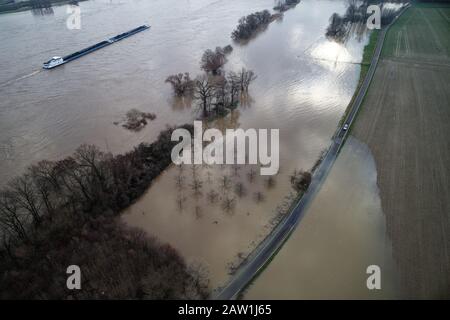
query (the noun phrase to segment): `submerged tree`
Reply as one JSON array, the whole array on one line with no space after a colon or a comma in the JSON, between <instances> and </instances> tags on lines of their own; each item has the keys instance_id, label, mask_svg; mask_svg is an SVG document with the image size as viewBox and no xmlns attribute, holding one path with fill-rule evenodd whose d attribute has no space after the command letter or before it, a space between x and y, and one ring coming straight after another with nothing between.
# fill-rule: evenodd
<instances>
[{"instance_id":1,"label":"submerged tree","mask_svg":"<svg viewBox=\"0 0 450 320\"><path fill-rule=\"evenodd\" d=\"M241 92L248 92L249 87L250 83L256 79L256 76L252 70L248 70L244 68L242 68L242 69L238 75L240 87Z\"/></svg>"},{"instance_id":2,"label":"submerged tree","mask_svg":"<svg viewBox=\"0 0 450 320\"><path fill-rule=\"evenodd\" d=\"M235 209L236 202L235 198L231 198L227 196L223 199L222 204L222 208L225 212L230 213Z\"/></svg>"},{"instance_id":3,"label":"submerged tree","mask_svg":"<svg viewBox=\"0 0 450 320\"><path fill-rule=\"evenodd\" d=\"M175 75L171 75L167 78L165 82L171 84L173 88L175 95L181 97L181 96L190 95L193 93L195 83L194 82L190 77L189 73L180 73Z\"/></svg>"},{"instance_id":4,"label":"submerged tree","mask_svg":"<svg viewBox=\"0 0 450 320\"><path fill-rule=\"evenodd\" d=\"M240 78L235 72L229 72L227 76L228 81L229 85L229 89L230 105L233 106L238 102L238 98L241 91L241 87Z\"/></svg>"},{"instance_id":5,"label":"submerged tree","mask_svg":"<svg viewBox=\"0 0 450 320\"><path fill-rule=\"evenodd\" d=\"M246 193L247 192L245 187L243 183L241 182L240 182L235 185L235 191L236 195L240 198L244 197Z\"/></svg>"},{"instance_id":6,"label":"submerged tree","mask_svg":"<svg viewBox=\"0 0 450 320\"><path fill-rule=\"evenodd\" d=\"M208 192L207 197L208 200L211 204L216 203L217 199L219 198L219 194L216 191L212 190Z\"/></svg>"},{"instance_id":7,"label":"submerged tree","mask_svg":"<svg viewBox=\"0 0 450 320\"><path fill-rule=\"evenodd\" d=\"M220 180L220 187L224 190L228 190L230 188L231 180L229 176L225 175L223 175Z\"/></svg>"},{"instance_id":8,"label":"submerged tree","mask_svg":"<svg viewBox=\"0 0 450 320\"><path fill-rule=\"evenodd\" d=\"M203 55L201 61L201 69L208 73L212 73L213 75L217 75L221 73L221 70L224 65L227 61L226 56L226 54L222 48L218 47L214 51L210 49L206 50Z\"/></svg>"},{"instance_id":9,"label":"submerged tree","mask_svg":"<svg viewBox=\"0 0 450 320\"><path fill-rule=\"evenodd\" d=\"M214 94L214 84L211 78L207 75L203 75L196 78L195 85L195 90L194 97L199 100L200 100L202 112L204 117L207 117L210 111L211 101Z\"/></svg>"},{"instance_id":10,"label":"submerged tree","mask_svg":"<svg viewBox=\"0 0 450 320\"><path fill-rule=\"evenodd\" d=\"M259 191L255 193L254 196L255 200L257 203L261 202L265 200L265 195L261 192Z\"/></svg>"}]
</instances>

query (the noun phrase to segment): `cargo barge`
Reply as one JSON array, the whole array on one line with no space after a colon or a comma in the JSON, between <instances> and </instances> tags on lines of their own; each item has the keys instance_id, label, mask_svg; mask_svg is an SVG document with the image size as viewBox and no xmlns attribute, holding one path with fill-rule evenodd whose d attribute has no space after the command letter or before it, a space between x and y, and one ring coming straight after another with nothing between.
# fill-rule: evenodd
<instances>
[{"instance_id":1,"label":"cargo barge","mask_svg":"<svg viewBox=\"0 0 450 320\"><path fill-rule=\"evenodd\" d=\"M143 25L124 33L122 33L106 40L76 52L63 57L56 56L52 58L48 61L43 64L43 69L51 69L69 62L100 49L110 45L123 39L145 30L151 27L147 25Z\"/></svg>"}]
</instances>

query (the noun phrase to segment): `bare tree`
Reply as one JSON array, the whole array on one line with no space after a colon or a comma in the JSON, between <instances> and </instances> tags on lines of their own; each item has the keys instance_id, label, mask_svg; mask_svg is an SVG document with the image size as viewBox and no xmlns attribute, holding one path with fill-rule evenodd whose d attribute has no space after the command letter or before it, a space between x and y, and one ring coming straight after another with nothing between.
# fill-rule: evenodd
<instances>
[{"instance_id":1,"label":"bare tree","mask_svg":"<svg viewBox=\"0 0 450 320\"><path fill-rule=\"evenodd\" d=\"M184 186L184 176L183 176L180 174L178 174L175 178L175 182L177 190L182 190Z\"/></svg>"},{"instance_id":2,"label":"bare tree","mask_svg":"<svg viewBox=\"0 0 450 320\"><path fill-rule=\"evenodd\" d=\"M203 216L201 207L198 205L196 205L194 210L195 212L196 219L199 219L203 217L201 216Z\"/></svg>"},{"instance_id":3,"label":"bare tree","mask_svg":"<svg viewBox=\"0 0 450 320\"><path fill-rule=\"evenodd\" d=\"M37 192L42 200L48 214L52 215L54 212L57 199L54 192L55 190L52 184L49 180L42 176L41 176L37 166L32 166L28 170L35 186Z\"/></svg>"},{"instance_id":4,"label":"bare tree","mask_svg":"<svg viewBox=\"0 0 450 320\"><path fill-rule=\"evenodd\" d=\"M207 178L207 182L209 185L212 181L212 173L209 171L206 172Z\"/></svg>"},{"instance_id":5,"label":"bare tree","mask_svg":"<svg viewBox=\"0 0 450 320\"><path fill-rule=\"evenodd\" d=\"M105 162L107 156L95 145L88 145L84 144L76 149L74 156L80 167L89 168L91 172L88 174L96 178L96 180L101 188L102 191L106 191L107 183L108 178L112 177L109 173L108 167Z\"/></svg>"},{"instance_id":6,"label":"bare tree","mask_svg":"<svg viewBox=\"0 0 450 320\"><path fill-rule=\"evenodd\" d=\"M248 174L247 175L250 182L253 182L255 180L256 176L256 171L252 168L250 168L250 170Z\"/></svg>"},{"instance_id":7,"label":"bare tree","mask_svg":"<svg viewBox=\"0 0 450 320\"><path fill-rule=\"evenodd\" d=\"M256 12L249 15L241 18L237 27L232 33L232 39L236 41L245 40L250 39L258 30L267 25L271 22L272 16L268 10L263 10L265 11Z\"/></svg>"},{"instance_id":8,"label":"bare tree","mask_svg":"<svg viewBox=\"0 0 450 320\"><path fill-rule=\"evenodd\" d=\"M246 195L246 190L244 184L241 182L240 182L235 185L235 192L239 198L241 198Z\"/></svg>"},{"instance_id":9,"label":"bare tree","mask_svg":"<svg viewBox=\"0 0 450 320\"><path fill-rule=\"evenodd\" d=\"M7 233L20 239L27 241L28 237L25 226L27 218L26 220L21 213L17 205L15 197L8 191L0 191L0 226L5 237Z\"/></svg>"},{"instance_id":10,"label":"bare tree","mask_svg":"<svg viewBox=\"0 0 450 320\"><path fill-rule=\"evenodd\" d=\"M274 187L275 185L275 178L272 176L268 176L270 177L266 178L265 183L266 181L266 187L269 188L269 189Z\"/></svg>"},{"instance_id":11,"label":"bare tree","mask_svg":"<svg viewBox=\"0 0 450 320\"><path fill-rule=\"evenodd\" d=\"M201 195L202 188L203 186L203 182L197 178L194 178L193 183L191 185L192 190L194 191L194 195L197 196Z\"/></svg>"},{"instance_id":12,"label":"bare tree","mask_svg":"<svg viewBox=\"0 0 450 320\"><path fill-rule=\"evenodd\" d=\"M224 111L224 107L228 106L228 101L229 85L227 80L226 77L222 76L218 76L215 78L214 85L214 92L215 100L216 112L219 114Z\"/></svg>"},{"instance_id":13,"label":"bare tree","mask_svg":"<svg viewBox=\"0 0 450 320\"><path fill-rule=\"evenodd\" d=\"M228 190L230 188L231 180L229 176L225 175L223 175L220 180L220 185L223 190Z\"/></svg>"},{"instance_id":14,"label":"bare tree","mask_svg":"<svg viewBox=\"0 0 450 320\"><path fill-rule=\"evenodd\" d=\"M209 49L205 51L202 57L201 62L201 68L205 71L209 73L210 71L213 75L217 75L221 73L221 69L227 61L224 50L222 48L218 47L214 51Z\"/></svg>"},{"instance_id":15,"label":"bare tree","mask_svg":"<svg viewBox=\"0 0 450 320\"><path fill-rule=\"evenodd\" d=\"M229 87L230 105L233 106L238 102L238 97L241 91L241 87L240 78L235 72L229 72L227 76L229 85Z\"/></svg>"},{"instance_id":16,"label":"bare tree","mask_svg":"<svg viewBox=\"0 0 450 320\"><path fill-rule=\"evenodd\" d=\"M194 98L200 100L201 106L203 113L203 117L207 117L210 111L211 99L214 94L214 86L213 82L210 77L206 75L203 75L196 78L195 85L195 89Z\"/></svg>"},{"instance_id":17,"label":"bare tree","mask_svg":"<svg viewBox=\"0 0 450 320\"><path fill-rule=\"evenodd\" d=\"M239 172L241 168L239 165L234 165L233 168L233 174L234 176L238 176Z\"/></svg>"},{"instance_id":18,"label":"bare tree","mask_svg":"<svg viewBox=\"0 0 450 320\"><path fill-rule=\"evenodd\" d=\"M301 170L295 170L293 174L291 175L290 179L292 187L298 192L305 192L308 188L312 180L312 176L310 172Z\"/></svg>"},{"instance_id":19,"label":"bare tree","mask_svg":"<svg viewBox=\"0 0 450 320\"><path fill-rule=\"evenodd\" d=\"M194 87L195 83L194 82L190 77L189 73L180 73L175 75L171 75L167 78L165 82L171 84L173 88L175 95L180 97L183 96L192 94Z\"/></svg>"},{"instance_id":20,"label":"bare tree","mask_svg":"<svg viewBox=\"0 0 450 320\"><path fill-rule=\"evenodd\" d=\"M9 187L11 191L10 195L18 206L28 212L31 216L35 224L39 224L41 221L41 200L31 177L28 173L23 176L16 178L9 183Z\"/></svg>"},{"instance_id":21,"label":"bare tree","mask_svg":"<svg viewBox=\"0 0 450 320\"><path fill-rule=\"evenodd\" d=\"M64 187L67 198L75 205L79 203L83 203L85 207L91 205L95 199L92 181L92 177L89 173L91 169L85 166L81 166L76 162L74 158L70 157L57 162L54 169L58 172L59 183Z\"/></svg>"},{"instance_id":22,"label":"bare tree","mask_svg":"<svg viewBox=\"0 0 450 320\"><path fill-rule=\"evenodd\" d=\"M265 199L265 195L261 192L259 191L255 193L254 198L255 196L255 201L258 203L264 201Z\"/></svg>"},{"instance_id":23,"label":"bare tree","mask_svg":"<svg viewBox=\"0 0 450 320\"><path fill-rule=\"evenodd\" d=\"M186 202L186 197L180 194L180 195L177 196L176 202L178 210L183 211L185 202Z\"/></svg>"}]
</instances>

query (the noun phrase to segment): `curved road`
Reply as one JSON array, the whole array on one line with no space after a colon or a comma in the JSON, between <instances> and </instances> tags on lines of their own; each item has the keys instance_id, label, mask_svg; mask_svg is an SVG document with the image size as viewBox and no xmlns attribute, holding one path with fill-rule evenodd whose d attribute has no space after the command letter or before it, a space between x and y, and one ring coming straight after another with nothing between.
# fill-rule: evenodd
<instances>
[{"instance_id":1,"label":"curved road","mask_svg":"<svg viewBox=\"0 0 450 320\"><path fill-rule=\"evenodd\" d=\"M314 173L311 183L307 191L291 211L273 230L254 250L246 259L226 285L218 290L214 298L222 300L236 299L239 294L255 277L270 260L282 246L285 241L293 231L301 220L305 213L308 206L312 201L325 180L338 155L339 151L343 145L348 134L349 130L344 130L342 126L337 131L328 150L321 163ZM351 107L350 111L344 123L351 127L353 122L365 96L376 69L381 53L386 34L391 25L395 22L400 15L404 13L409 6L404 7L394 20L386 27L381 30L368 72Z\"/></svg>"}]
</instances>

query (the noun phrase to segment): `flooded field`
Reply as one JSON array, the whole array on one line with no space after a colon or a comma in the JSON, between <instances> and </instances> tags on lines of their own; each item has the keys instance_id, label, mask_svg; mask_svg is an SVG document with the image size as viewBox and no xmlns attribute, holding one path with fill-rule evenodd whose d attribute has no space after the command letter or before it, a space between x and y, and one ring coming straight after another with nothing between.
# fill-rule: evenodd
<instances>
[{"instance_id":1,"label":"flooded field","mask_svg":"<svg viewBox=\"0 0 450 320\"><path fill-rule=\"evenodd\" d=\"M328 177L302 221L275 258L248 289L244 296L247 299L384 299L401 298L396 268L392 256L392 248L386 232L385 217L382 211L377 182L377 174L374 160L367 146L350 135ZM366 284L366 268L371 265L378 265L381 270L381 290L368 290Z\"/></svg>"}]
</instances>

